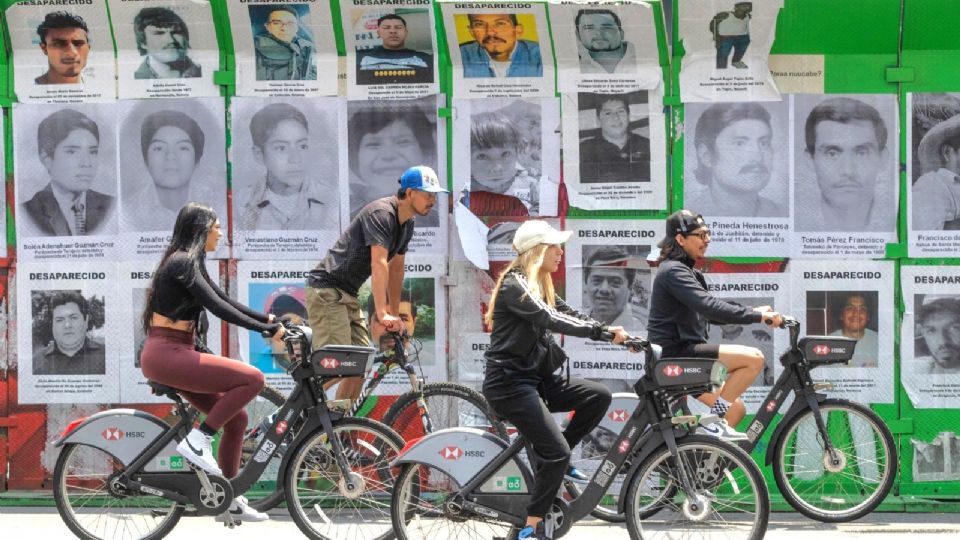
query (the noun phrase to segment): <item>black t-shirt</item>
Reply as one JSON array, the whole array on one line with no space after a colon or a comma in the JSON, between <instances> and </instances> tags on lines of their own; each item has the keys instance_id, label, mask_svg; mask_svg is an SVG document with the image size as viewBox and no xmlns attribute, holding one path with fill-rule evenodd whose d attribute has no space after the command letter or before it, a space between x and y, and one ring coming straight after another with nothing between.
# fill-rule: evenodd
<instances>
[{"instance_id":1,"label":"black t-shirt","mask_svg":"<svg viewBox=\"0 0 960 540\"><path fill-rule=\"evenodd\" d=\"M388 260L399 254L404 255L414 232L414 218L410 219L403 224L399 222L397 200L393 195L370 202L360 211L317 267L311 271L307 279L308 286L320 288L332 287L340 289L352 296L357 296L360 287L371 275L371 255L370 246L381 245L388 250Z\"/></svg>"}]
</instances>

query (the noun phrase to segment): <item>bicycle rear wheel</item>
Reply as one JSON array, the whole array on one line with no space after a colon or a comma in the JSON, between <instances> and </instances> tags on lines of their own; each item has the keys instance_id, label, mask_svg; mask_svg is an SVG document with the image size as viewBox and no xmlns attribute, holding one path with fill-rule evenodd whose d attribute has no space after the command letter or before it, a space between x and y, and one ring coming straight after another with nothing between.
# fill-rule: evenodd
<instances>
[{"instance_id":1,"label":"bicycle rear wheel","mask_svg":"<svg viewBox=\"0 0 960 540\"><path fill-rule=\"evenodd\" d=\"M879 416L866 406L840 399L828 399L820 404L820 412L832 445L838 454L835 461L827 451L822 436L818 431L813 413L809 409L793 418L786 427L776 446L773 466L776 483L787 502L799 512L812 519L824 522L843 522L856 520L874 510L890 491L894 479L897 461L895 445L892 434Z\"/></svg>"},{"instance_id":2,"label":"bicycle rear wheel","mask_svg":"<svg viewBox=\"0 0 960 540\"><path fill-rule=\"evenodd\" d=\"M80 538L86 540L157 540L167 535L179 521L184 509L172 501L163 498L124 489L111 483L112 478L124 468L123 464L112 455L98 448L76 444L68 444L63 447L56 464L53 481L54 498L60 516L71 531Z\"/></svg>"},{"instance_id":3,"label":"bicycle rear wheel","mask_svg":"<svg viewBox=\"0 0 960 540\"><path fill-rule=\"evenodd\" d=\"M769 497L762 475L748 454L734 445L709 436L690 435L678 440L676 458L664 444L648 456L629 481L626 504L627 525L632 539L655 540L670 538L687 538L760 540L765 534L769 517ZM653 515L641 520L640 511L657 505L660 510ZM681 469L692 487L688 493L681 479Z\"/></svg>"},{"instance_id":4,"label":"bicycle rear wheel","mask_svg":"<svg viewBox=\"0 0 960 540\"><path fill-rule=\"evenodd\" d=\"M248 426L243 443L241 457L241 468L249 461L265 434L264 430L270 427L270 416L284 404L286 399L282 393L272 387L264 386L256 399L248 404L246 408L248 416ZM283 484L278 481L280 464L285 450L283 445L291 443L296 429L290 429L281 444L281 449L272 456L260 477L245 495L250 506L258 511L265 512L278 506L283 500Z\"/></svg>"},{"instance_id":5,"label":"bicycle rear wheel","mask_svg":"<svg viewBox=\"0 0 960 540\"><path fill-rule=\"evenodd\" d=\"M458 505L447 505L461 488L454 479L442 471L428 464L406 464L397 479L391 505L391 517L398 540L489 540L493 538L509 538L510 525L487 521L471 513L461 510Z\"/></svg>"},{"instance_id":6,"label":"bicycle rear wheel","mask_svg":"<svg viewBox=\"0 0 960 540\"><path fill-rule=\"evenodd\" d=\"M397 471L389 465L397 456L404 442L394 431L379 422L364 418L344 418L334 424L333 431L343 447L353 485L352 490L337 464L327 433L320 429L309 436L297 449L286 471L284 488L288 510L297 525L306 536L319 540L348 538L355 539L387 539L393 536L390 518L390 496Z\"/></svg>"},{"instance_id":7,"label":"bicycle rear wheel","mask_svg":"<svg viewBox=\"0 0 960 540\"><path fill-rule=\"evenodd\" d=\"M497 419L483 396L478 392L468 387L455 383L444 382L425 384L422 390L433 431L453 427L471 427L492 433L506 440L507 432L503 423ZM383 422L395 430L406 442L425 435L423 422L417 401L418 394L412 390L399 397L384 415Z\"/></svg>"}]
</instances>

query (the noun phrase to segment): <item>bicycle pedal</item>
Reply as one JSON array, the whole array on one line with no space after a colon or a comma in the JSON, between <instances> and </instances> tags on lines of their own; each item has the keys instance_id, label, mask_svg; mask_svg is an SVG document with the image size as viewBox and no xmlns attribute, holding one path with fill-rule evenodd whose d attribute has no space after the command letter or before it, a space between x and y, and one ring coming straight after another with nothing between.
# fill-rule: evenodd
<instances>
[{"instance_id":1,"label":"bicycle pedal","mask_svg":"<svg viewBox=\"0 0 960 540\"><path fill-rule=\"evenodd\" d=\"M716 423L720 421L720 417L714 413L709 414L701 415L699 421L699 425L710 425Z\"/></svg>"}]
</instances>

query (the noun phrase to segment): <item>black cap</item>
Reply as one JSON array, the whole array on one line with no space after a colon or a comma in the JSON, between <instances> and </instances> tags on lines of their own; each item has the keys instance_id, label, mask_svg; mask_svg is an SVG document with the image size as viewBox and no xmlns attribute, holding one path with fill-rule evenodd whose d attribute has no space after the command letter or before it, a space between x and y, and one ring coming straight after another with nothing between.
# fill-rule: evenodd
<instances>
[{"instance_id":1,"label":"black cap","mask_svg":"<svg viewBox=\"0 0 960 540\"><path fill-rule=\"evenodd\" d=\"M669 240L674 238L676 234L681 234L686 235L700 228L706 227L706 224L702 216L685 209L674 212L667 218L665 229L666 236L657 245L661 248L665 247Z\"/></svg>"}]
</instances>

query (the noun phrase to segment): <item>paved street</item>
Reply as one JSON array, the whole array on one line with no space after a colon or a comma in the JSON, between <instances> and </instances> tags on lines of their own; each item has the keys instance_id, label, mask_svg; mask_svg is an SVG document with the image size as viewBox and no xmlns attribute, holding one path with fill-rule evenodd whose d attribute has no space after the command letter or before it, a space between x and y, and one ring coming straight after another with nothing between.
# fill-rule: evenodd
<instances>
[{"instance_id":1,"label":"paved street","mask_svg":"<svg viewBox=\"0 0 960 540\"><path fill-rule=\"evenodd\" d=\"M960 533L960 514L923 514L875 513L855 523L833 525L814 522L796 514L773 514L766 538L777 540L804 539L837 540L841 539L868 538L874 540L903 540L909 535L923 540L945 538L956 539ZM263 540L267 537L289 540L303 536L283 509L271 512L271 522L247 524L233 530L227 530L209 518L184 518L167 538L174 540L193 540L220 537L238 539ZM73 538L54 508L18 508L0 507L0 528L5 539ZM629 538L625 528L594 520L579 522L565 538L572 540L616 540Z\"/></svg>"}]
</instances>

